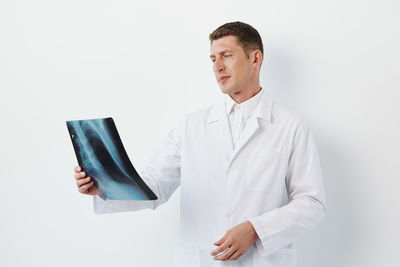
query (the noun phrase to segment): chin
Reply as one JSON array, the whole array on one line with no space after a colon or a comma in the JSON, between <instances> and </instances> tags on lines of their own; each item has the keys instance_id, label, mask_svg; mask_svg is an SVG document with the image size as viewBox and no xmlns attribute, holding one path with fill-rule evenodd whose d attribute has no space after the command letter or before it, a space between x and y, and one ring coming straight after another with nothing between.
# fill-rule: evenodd
<instances>
[{"instance_id":1,"label":"chin","mask_svg":"<svg viewBox=\"0 0 400 267\"><path fill-rule=\"evenodd\" d=\"M225 88L221 86L220 87L220 88L222 92L222 93L227 94L229 94L231 92L231 88Z\"/></svg>"}]
</instances>

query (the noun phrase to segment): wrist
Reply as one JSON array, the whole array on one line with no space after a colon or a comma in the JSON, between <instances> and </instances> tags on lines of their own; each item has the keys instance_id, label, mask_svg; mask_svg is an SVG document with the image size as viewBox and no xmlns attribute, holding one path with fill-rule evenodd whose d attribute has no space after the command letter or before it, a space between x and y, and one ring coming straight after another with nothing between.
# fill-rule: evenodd
<instances>
[{"instance_id":1,"label":"wrist","mask_svg":"<svg viewBox=\"0 0 400 267\"><path fill-rule=\"evenodd\" d=\"M254 240L258 238L258 235L253 225L250 221L245 222L248 224L250 231L251 234L254 239Z\"/></svg>"}]
</instances>

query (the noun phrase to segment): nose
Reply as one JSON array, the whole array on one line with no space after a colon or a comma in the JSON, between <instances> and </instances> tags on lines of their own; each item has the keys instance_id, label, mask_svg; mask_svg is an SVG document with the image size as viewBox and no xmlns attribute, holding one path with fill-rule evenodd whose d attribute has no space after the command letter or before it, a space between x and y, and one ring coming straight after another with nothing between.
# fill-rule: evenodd
<instances>
[{"instance_id":1,"label":"nose","mask_svg":"<svg viewBox=\"0 0 400 267\"><path fill-rule=\"evenodd\" d=\"M223 71L225 67L224 64L223 60L220 58L216 58L214 64L214 71L218 72Z\"/></svg>"}]
</instances>

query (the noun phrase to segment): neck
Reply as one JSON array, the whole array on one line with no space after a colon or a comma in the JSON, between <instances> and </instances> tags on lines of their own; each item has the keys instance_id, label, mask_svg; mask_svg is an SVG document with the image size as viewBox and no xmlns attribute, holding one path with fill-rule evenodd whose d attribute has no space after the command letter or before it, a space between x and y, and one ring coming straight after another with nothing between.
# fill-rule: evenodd
<instances>
[{"instance_id":1,"label":"neck","mask_svg":"<svg viewBox=\"0 0 400 267\"><path fill-rule=\"evenodd\" d=\"M243 90L229 94L232 99L239 104L246 101L251 98L255 95L259 93L261 89L262 88L258 85L257 87L254 87L250 89L244 90Z\"/></svg>"}]
</instances>

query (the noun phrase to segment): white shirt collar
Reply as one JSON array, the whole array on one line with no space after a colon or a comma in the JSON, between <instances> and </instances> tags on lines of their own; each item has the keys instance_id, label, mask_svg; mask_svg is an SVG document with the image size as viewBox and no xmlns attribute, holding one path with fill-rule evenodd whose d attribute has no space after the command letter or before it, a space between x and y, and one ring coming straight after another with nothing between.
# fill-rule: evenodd
<instances>
[{"instance_id":1,"label":"white shirt collar","mask_svg":"<svg viewBox=\"0 0 400 267\"><path fill-rule=\"evenodd\" d=\"M249 99L239 104L232 99L228 94L225 95L225 99L226 113L229 115L236 104L238 106L242 109L243 113L243 116L246 118L250 117L254 112L264 92L265 91L261 88L260 92L259 92L255 95Z\"/></svg>"}]
</instances>

